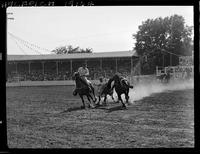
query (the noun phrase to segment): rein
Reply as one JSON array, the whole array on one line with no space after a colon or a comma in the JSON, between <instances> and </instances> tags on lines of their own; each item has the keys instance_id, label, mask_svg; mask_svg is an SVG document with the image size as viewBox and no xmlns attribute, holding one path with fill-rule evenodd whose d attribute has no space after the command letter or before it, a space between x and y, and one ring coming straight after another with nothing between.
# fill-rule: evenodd
<instances>
[{"instance_id":1,"label":"rein","mask_svg":"<svg viewBox=\"0 0 200 154\"><path fill-rule=\"evenodd\" d=\"M82 77L75 77L76 85L76 89L80 89L87 88L87 87L81 78Z\"/></svg>"}]
</instances>

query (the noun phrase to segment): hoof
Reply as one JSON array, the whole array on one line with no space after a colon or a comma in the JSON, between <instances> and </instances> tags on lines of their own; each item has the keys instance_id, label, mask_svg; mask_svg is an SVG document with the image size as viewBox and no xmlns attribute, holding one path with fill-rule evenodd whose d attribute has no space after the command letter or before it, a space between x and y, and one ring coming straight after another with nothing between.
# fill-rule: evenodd
<instances>
[{"instance_id":1,"label":"hoof","mask_svg":"<svg viewBox=\"0 0 200 154\"><path fill-rule=\"evenodd\" d=\"M85 106L81 106L81 109L85 109Z\"/></svg>"},{"instance_id":2,"label":"hoof","mask_svg":"<svg viewBox=\"0 0 200 154\"><path fill-rule=\"evenodd\" d=\"M102 106L106 106L107 105L104 101L102 104Z\"/></svg>"},{"instance_id":3,"label":"hoof","mask_svg":"<svg viewBox=\"0 0 200 154\"><path fill-rule=\"evenodd\" d=\"M75 92L74 90L73 95L76 96L77 94L76 90Z\"/></svg>"},{"instance_id":4,"label":"hoof","mask_svg":"<svg viewBox=\"0 0 200 154\"><path fill-rule=\"evenodd\" d=\"M94 105L99 106L100 106L100 102L99 102Z\"/></svg>"},{"instance_id":5,"label":"hoof","mask_svg":"<svg viewBox=\"0 0 200 154\"><path fill-rule=\"evenodd\" d=\"M93 101L95 103L97 101L96 97Z\"/></svg>"},{"instance_id":6,"label":"hoof","mask_svg":"<svg viewBox=\"0 0 200 154\"><path fill-rule=\"evenodd\" d=\"M91 108L93 109L97 106L91 105L89 105L88 108Z\"/></svg>"},{"instance_id":7,"label":"hoof","mask_svg":"<svg viewBox=\"0 0 200 154\"><path fill-rule=\"evenodd\" d=\"M127 105L131 105L131 102L127 102Z\"/></svg>"},{"instance_id":8,"label":"hoof","mask_svg":"<svg viewBox=\"0 0 200 154\"><path fill-rule=\"evenodd\" d=\"M125 105L122 105L123 110L124 109L127 109Z\"/></svg>"},{"instance_id":9,"label":"hoof","mask_svg":"<svg viewBox=\"0 0 200 154\"><path fill-rule=\"evenodd\" d=\"M90 107L93 109L94 109L97 107L95 106Z\"/></svg>"}]
</instances>

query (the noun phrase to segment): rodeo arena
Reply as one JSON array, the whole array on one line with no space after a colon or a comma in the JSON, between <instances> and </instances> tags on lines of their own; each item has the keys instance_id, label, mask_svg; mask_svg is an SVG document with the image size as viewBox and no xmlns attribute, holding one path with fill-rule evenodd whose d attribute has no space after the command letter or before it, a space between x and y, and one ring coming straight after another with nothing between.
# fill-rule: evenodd
<instances>
[{"instance_id":1,"label":"rodeo arena","mask_svg":"<svg viewBox=\"0 0 200 154\"><path fill-rule=\"evenodd\" d=\"M119 51L117 52L87 53L36 55L7 55L7 112L8 144L9 148L144 148L165 147L169 148L176 147L194 147L194 105L193 72L193 56L179 56L179 65L175 66L156 67L155 74L142 75L140 71L140 58L135 51ZM75 73L84 63L90 72L87 78L90 81L94 91L94 97L83 96L83 101L77 93L81 93L79 87L75 95L76 81ZM128 86L128 98L122 91L119 95L115 92L120 90L117 85L113 87L113 92L104 90L109 86L100 86L100 77L104 80L104 85L108 85L109 79L116 75L124 77L123 78ZM112 79L113 86L117 80ZM118 98L120 94L122 99ZM84 92L88 89L85 87Z\"/></svg>"}]
</instances>

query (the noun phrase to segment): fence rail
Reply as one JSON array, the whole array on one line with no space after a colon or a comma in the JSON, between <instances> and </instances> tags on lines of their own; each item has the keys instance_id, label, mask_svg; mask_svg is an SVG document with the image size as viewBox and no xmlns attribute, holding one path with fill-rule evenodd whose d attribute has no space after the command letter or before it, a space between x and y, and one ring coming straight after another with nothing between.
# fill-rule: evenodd
<instances>
[{"instance_id":1,"label":"fence rail","mask_svg":"<svg viewBox=\"0 0 200 154\"><path fill-rule=\"evenodd\" d=\"M182 66L178 65L178 66L160 67L157 66L156 69L156 76L161 76L159 75L167 74L168 70L170 74L174 79L183 79L191 77L193 77L194 73L194 68L193 64L192 66Z\"/></svg>"}]
</instances>

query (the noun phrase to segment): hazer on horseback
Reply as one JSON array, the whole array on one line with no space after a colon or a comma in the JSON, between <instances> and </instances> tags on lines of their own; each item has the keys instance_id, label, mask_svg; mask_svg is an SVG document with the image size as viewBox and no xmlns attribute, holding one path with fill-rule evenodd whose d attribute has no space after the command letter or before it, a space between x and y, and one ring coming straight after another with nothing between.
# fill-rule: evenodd
<instances>
[{"instance_id":1,"label":"hazer on horseback","mask_svg":"<svg viewBox=\"0 0 200 154\"><path fill-rule=\"evenodd\" d=\"M160 75L157 75L156 78L157 79L161 81L161 83L169 83L171 76L170 72L171 72L170 68L167 68L165 73Z\"/></svg>"},{"instance_id":2,"label":"hazer on horseback","mask_svg":"<svg viewBox=\"0 0 200 154\"><path fill-rule=\"evenodd\" d=\"M89 77L89 69L87 68L87 64L85 63L84 62L83 66L78 68L78 71L81 78L85 84L89 87L90 91L92 91L91 87L91 83L87 78L88 75Z\"/></svg>"},{"instance_id":3,"label":"hazer on horseback","mask_svg":"<svg viewBox=\"0 0 200 154\"><path fill-rule=\"evenodd\" d=\"M86 66L86 64L84 64L83 67L80 67L77 72L74 73L73 77L74 81L75 79L76 87L73 93L73 94L75 97L78 93L81 99L83 104L82 108L85 108L85 105L83 97L84 95L88 97L87 98L90 103L89 107L95 108L93 107L95 107L93 103L91 106L91 102L90 100L91 98L94 103L96 102L96 98L95 94L94 89L90 81L85 77L89 75L89 71Z\"/></svg>"}]
</instances>

